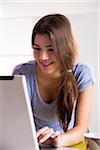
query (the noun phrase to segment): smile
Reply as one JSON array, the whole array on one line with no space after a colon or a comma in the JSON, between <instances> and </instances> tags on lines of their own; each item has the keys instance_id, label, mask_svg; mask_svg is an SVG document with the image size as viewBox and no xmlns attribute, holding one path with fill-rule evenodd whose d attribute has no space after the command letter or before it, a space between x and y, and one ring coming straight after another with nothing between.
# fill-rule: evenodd
<instances>
[{"instance_id":1,"label":"smile","mask_svg":"<svg viewBox=\"0 0 100 150\"><path fill-rule=\"evenodd\" d=\"M40 64L44 67L48 67L54 63L55 62L47 63L40 62Z\"/></svg>"}]
</instances>

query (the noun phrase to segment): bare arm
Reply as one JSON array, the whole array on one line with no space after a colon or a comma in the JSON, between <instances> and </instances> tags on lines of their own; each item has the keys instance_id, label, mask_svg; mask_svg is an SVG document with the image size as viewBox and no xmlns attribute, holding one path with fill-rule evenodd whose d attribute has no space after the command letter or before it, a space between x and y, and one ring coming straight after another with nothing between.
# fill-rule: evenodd
<instances>
[{"instance_id":1,"label":"bare arm","mask_svg":"<svg viewBox=\"0 0 100 150\"><path fill-rule=\"evenodd\" d=\"M82 141L83 141L84 137L84 135L83 135L86 129L87 129L91 114L92 107L93 91L93 86L88 86L90 87L87 87L84 91L79 94L77 105L76 111L76 115L75 126L71 129L67 131L67 132L56 137L55 136L54 144L58 147L63 146L67 146L76 144ZM60 142L61 141L63 142Z\"/></svg>"}]
</instances>

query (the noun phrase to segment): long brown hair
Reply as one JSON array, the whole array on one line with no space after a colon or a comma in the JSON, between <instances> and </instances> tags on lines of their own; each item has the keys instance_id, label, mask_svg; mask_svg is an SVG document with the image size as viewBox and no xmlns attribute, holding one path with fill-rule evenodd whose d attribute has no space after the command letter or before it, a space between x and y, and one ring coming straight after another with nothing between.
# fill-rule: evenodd
<instances>
[{"instance_id":1,"label":"long brown hair","mask_svg":"<svg viewBox=\"0 0 100 150\"><path fill-rule=\"evenodd\" d=\"M33 29L32 36L32 46L34 43L35 36L38 32L38 34L45 34L45 33L49 35L51 42L51 43L59 58L61 65L61 74L63 79L60 88L57 103L58 109L58 113L59 119L63 127L64 131L66 131L68 127L68 125L71 119L71 116L74 102L77 97L78 93L76 81L73 75L72 69L75 63L77 55L77 48L75 40L73 36L71 25L71 24L67 17L63 15L59 14L51 14L43 17L36 23Z\"/></svg>"}]
</instances>

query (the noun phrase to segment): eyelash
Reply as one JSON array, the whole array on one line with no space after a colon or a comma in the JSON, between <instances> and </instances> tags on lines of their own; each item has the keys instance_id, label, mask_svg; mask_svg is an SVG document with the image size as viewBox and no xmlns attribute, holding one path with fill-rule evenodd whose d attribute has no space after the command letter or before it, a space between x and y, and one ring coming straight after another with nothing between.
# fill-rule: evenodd
<instances>
[{"instance_id":1,"label":"eyelash","mask_svg":"<svg viewBox=\"0 0 100 150\"><path fill-rule=\"evenodd\" d=\"M34 48L33 46L34 50L39 51L41 51L41 48ZM46 49L49 51L55 51L53 50L55 49L51 48Z\"/></svg>"},{"instance_id":2,"label":"eyelash","mask_svg":"<svg viewBox=\"0 0 100 150\"><path fill-rule=\"evenodd\" d=\"M39 48L34 48L34 50L38 51L42 50Z\"/></svg>"}]
</instances>

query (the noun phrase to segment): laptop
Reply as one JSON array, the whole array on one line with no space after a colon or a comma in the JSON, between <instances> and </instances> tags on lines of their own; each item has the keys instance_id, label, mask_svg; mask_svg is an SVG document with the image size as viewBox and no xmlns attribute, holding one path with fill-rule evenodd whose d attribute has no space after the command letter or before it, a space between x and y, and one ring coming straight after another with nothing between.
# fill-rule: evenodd
<instances>
[{"instance_id":1,"label":"laptop","mask_svg":"<svg viewBox=\"0 0 100 150\"><path fill-rule=\"evenodd\" d=\"M35 125L30 102L28 93L26 80L25 76L21 75L16 75L14 76L0 76L0 150L40 150L38 149L45 150L49 150L49 147L41 146L41 149L40 147L37 140L36 133ZM69 150L69 148L50 148L50 150Z\"/></svg>"},{"instance_id":2,"label":"laptop","mask_svg":"<svg viewBox=\"0 0 100 150\"><path fill-rule=\"evenodd\" d=\"M26 80L24 76L1 76L0 79L0 150L39 150L36 134L34 122L32 114L30 102L29 98L26 84Z\"/></svg>"}]
</instances>

